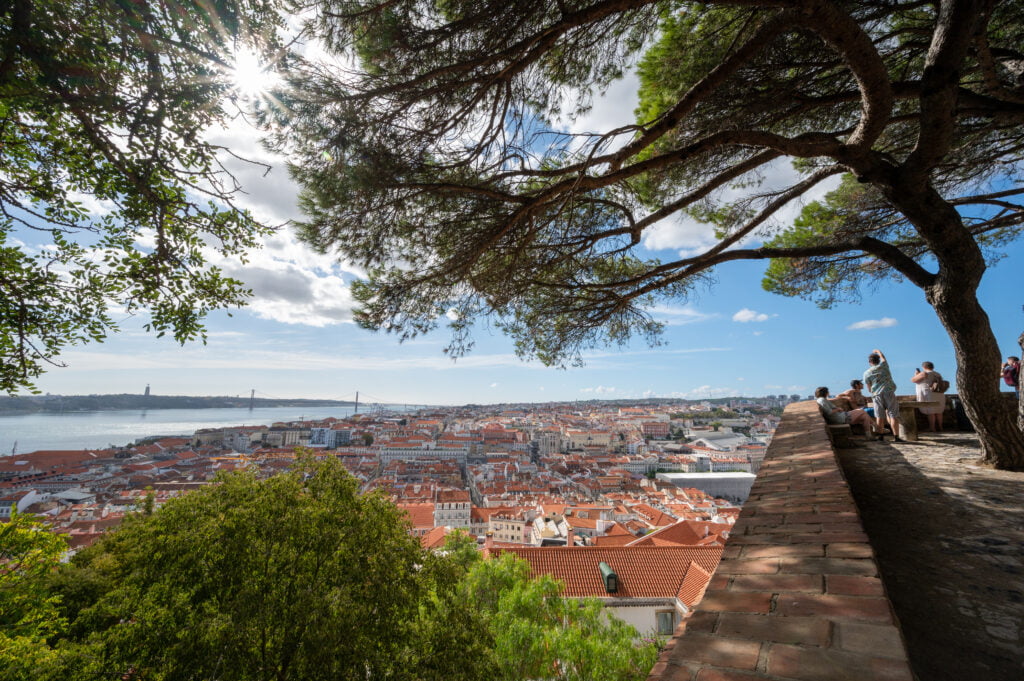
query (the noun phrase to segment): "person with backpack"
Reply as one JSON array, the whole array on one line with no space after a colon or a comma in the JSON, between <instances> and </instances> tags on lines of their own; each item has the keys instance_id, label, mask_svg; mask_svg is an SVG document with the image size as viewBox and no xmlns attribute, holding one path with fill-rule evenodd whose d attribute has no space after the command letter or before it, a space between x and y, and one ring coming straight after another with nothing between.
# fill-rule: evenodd
<instances>
[{"instance_id":1,"label":"person with backpack","mask_svg":"<svg viewBox=\"0 0 1024 681\"><path fill-rule=\"evenodd\" d=\"M1003 365L1000 374L1003 380L1008 386L1012 387L1016 396L1019 401L1020 395L1019 389L1020 381L1020 359L1015 356L1009 356Z\"/></svg>"},{"instance_id":2,"label":"person with backpack","mask_svg":"<svg viewBox=\"0 0 1024 681\"><path fill-rule=\"evenodd\" d=\"M941 432L943 425L943 413L945 409L946 401L945 393L949 387L949 382L944 380L940 374L934 370L933 362L924 361L921 368L917 368L915 373L911 380L915 384L916 396L917 401L930 403L928 407L919 407L919 411L927 416L930 432Z\"/></svg>"}]
</instances>

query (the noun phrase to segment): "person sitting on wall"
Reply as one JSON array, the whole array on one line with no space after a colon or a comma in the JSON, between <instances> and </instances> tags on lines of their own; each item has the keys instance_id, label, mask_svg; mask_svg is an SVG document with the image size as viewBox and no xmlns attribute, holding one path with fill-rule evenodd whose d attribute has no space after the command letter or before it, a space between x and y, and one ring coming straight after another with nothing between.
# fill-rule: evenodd
<instances>
[{"instance_id":1,"label":"person sitting on wall","mask_svg":"<svg viewBox=\"0 0 1024 681\"><path fill-rule=\"evenodd\" d=\"M868 405L868 399L862 392L864 385L860 379L852 379L850 382L850 388L836 396L832 401L840 405L840 399L849 404L848 411L855 409L861 408L870 416L874 419L874 408Z\"/></svg>"},{"instance_id":2,"label":"person sitting on wall","mask_svg":"<svg viewBox=\"0 0 1024 681\"><path fill-rule=\"evenodd\" d=\"M874 420L862 409L855 409L851 411L846 411L839 408L828 398L829 392L828 388L823 386L816 389L814 394L820 410L828 423L833 425L846 424L858 424L862 426L867 437L874 436L881 440L882 435L874 432Z\"/></svg>"}]
</instances>

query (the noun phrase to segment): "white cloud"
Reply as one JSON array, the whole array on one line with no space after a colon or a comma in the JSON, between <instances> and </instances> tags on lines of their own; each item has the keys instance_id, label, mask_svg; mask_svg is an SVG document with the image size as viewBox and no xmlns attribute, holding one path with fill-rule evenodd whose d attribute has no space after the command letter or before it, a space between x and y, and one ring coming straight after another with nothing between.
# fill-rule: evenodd
<instances>
[{"instance_id":1,"label":"white cloud","mask_svg":"<svg viewBox=\"0 0 1024 681\"><path fill-rule=\"evenodd\" d=\"M868 330L892 327L898 325L898 321L896 319L888 317L883 317L883 318L875 320L870 319L857 322L846 327L846 330Z\"/></svg>"},{"instance_id":2,"label":"white cloud","mask_svg":"<svg viewBox=\"0 0 1024 681\"><path fill-rule=\"evenodd\" d=\"M679 257L684 258L698 255L717 243L711 227L695 220L688 215L678 214L661 221L644 231L643 244L645 248L655 251L660 250L677 250Z\"/></svg>"},{"instance_id":3,"label":"white cloud","mask_svg":"<svg viewBox=\"0 0 1024 681\"><path fill-rule=\"evenodd\" d=\"M651 250L676 250L681 259L701 254L719 241L715 236L712 226L699 222L685 214L675 214L670 218L663 220L645 231L642 245ZM760 181L746 186L727 186L711 194L706 200L713 204L720 205L731 203L752 195L781 190L796 184L804 178L793 168L792 159L782 158L764 166L759 170L738 178L745 184L760 177ZM824 195L838 186L839 178L834 177L823 181L800 197L791 201L777 211L773 217L752 234L738 243L735 247L746 247L763 240L767 234L792 223L808 202L821 199Z\"/></svg>"},{"instance_id":4,"label":"white cloud","mask_svg":"<svg viewBox=\"0 0 1024 681\"><path fill-rule=\"evenodd\" d=\"M99 199L91 194L82 193L77 191L69 191L67 195L69 200L80 203L91 214L96 217L101 217L112 213L117 207L113 201Z\"/></svg>"},{"instance_id":5,"label":"white cloud","mask_svg":"<svg viewBox=\"0 0 1024 681\"><path fill-rule=\"evenodd\" d=\"M496 382L490 384L490 388L497 388L499 384Z\"/></svg>"},{"instance_id":6,"label":"white cloud","mask_svg":"<svg viewBox=\"0 0 1024 681\"><path fill-rule=\"evenodd\" d=\"M333 274L323 275L314 270L304 269L292 262L279 260L272 257L261 258L258 264L224 266L225 273L240 280L254 292L246 308L259 317L284 323L321 327L352 321L352 308L355 303L348 285L341 276Z\"/></svg>"},{"instance_id":7,"label":"white cloud","mask_svg":"<svg viewBox=\"0 0 1024 681\"><path fill-rule=\"evenodd\" d=\"M736 387L714 387L710 385L703 385L684 392L675 392L668 396L673 397L677 397L685 399L703 399L715 397L724 397L736 394Z\"/></svg>"},{"instance_id":8,"label":"white cloud","mask_svg":"<svg viewBox=\"0 0 1024 681\"><path fill-rule=\"evenodd\" d=\"M770 315L765 313L761 313L747 308L743 308L734 314L732 318L733 321L742 323L757 322L763 322L778 315Z\"/></svg>"},{"instance_id":9,"label":"white cloud","mask_svg":"<svg viewBox=\"0 0 1024 681\"><path fill-rule=\"evenodd\" d=\"M705 313L688 306L684 307L671 306L667 305L656 305L650 308L651 314L656 317L661 317L660 321L670 326L676 326L701 322L716 318L719 315L711 313Z\"/></svg>"},{"instance_id":10,"label":"white cloud","mask_svg":"<svg viewBox=\"0 0 1024 681\"><path fill-rule=\"evenodd\" d=\"M595 360L624 357L647 356L658 358L671 354L684 355L712 352L728 352L733 348L723 347L681 348L658 347L647 350L625 351L613 351L609 350L601 351L594 351L583 354L583 358L588 364Z\"/></svg>"},{"instance_id":11,"label":"white cloud","mask_svg":"<svg viewBox=\"0 0 1024 681\"><path fill-rule=\"evenodd\" d=\"M581 388L579 392L583 393L606 394L610 394L616 392L616 388L614 387L598 386L593 388Z\"/></svg>"}]
</instances>

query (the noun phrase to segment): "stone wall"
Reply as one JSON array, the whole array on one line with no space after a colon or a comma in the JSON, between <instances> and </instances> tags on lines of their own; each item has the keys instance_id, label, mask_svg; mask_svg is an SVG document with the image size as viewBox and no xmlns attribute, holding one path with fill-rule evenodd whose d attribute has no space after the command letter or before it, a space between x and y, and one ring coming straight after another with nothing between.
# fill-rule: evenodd
<instances>
[{"instance_id":1,"label":"stone wall","mask_svg":"<svg viewBox=\"0 0 1024 681\"><path fill-rule=\"evenodd\" d=\"M789 404L707 592L694 613L682 624L651 673L647 681L754 681L758 679L834 681L843 679L913 681L901 633L883 587L873 553L815 402Z\"/></svg>"}]
</instances>

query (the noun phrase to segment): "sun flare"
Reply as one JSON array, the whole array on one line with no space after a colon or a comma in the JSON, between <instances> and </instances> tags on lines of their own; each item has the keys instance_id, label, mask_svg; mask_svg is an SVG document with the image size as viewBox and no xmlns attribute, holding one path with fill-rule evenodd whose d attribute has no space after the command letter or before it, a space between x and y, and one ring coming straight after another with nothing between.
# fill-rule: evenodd
<instances>
[{"instance_id":1,"label":"sun flare","mask_svg":"<svg viewBox=\"0 0 1024 681\"><path fill-rule=\"evenodd\" d=\"M272 69L272 65L263 62L259 54L249 48L243 48L235 53L231 73L231 79L235 90L245 98L257 98L265 95L275 86L279 79Z\"/></svg>"}]
</instances>

